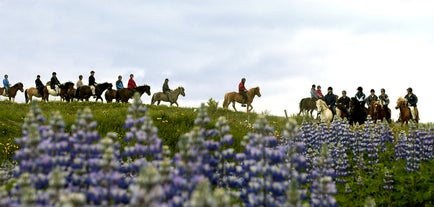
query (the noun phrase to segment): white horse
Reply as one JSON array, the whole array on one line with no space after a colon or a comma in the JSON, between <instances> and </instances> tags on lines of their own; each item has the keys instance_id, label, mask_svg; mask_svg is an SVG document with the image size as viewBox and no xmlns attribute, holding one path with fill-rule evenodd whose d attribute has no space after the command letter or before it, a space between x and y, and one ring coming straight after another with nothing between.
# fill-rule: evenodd
<instances>
[{"instance_id":1,"label":"white horse","mask_svg":"<svg viewBox=\"0 0 434 207\"><path fill-rule=\"evenodd\" d=\"M320 121L323 122L327 123L328 126L330 126L330 124L333 118L333 114L331 110L327 105L322 99L318 99L316 102L317 110L319 112L320 116Z\"/></svg>"}]
</instances>

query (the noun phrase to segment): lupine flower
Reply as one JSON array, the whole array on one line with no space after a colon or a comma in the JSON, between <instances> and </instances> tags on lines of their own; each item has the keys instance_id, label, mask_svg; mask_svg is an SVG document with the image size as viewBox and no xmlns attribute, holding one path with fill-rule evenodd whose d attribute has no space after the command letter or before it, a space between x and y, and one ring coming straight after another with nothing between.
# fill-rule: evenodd
<instances>
[{"instance_id":1,"label":"lupine flower","mask_svg":"<svg viewBox=\"0 0 434 207\"><path fill-rule=\"evenodd\" d=\"M393 176L390 170L386 167L384 169L383 188L385 190L394 190L394 181Z\"/></svg>"},{"instance_id":2,"label":"lupine flower","mask_svg":"<svg viewBox=\"0 0 434 207\"><path fill-rule=\"evenodd\" d=\"M310 202L311 206L337 206L337 203L333 195L337 193L337 191L334 181L333 183L334 171L331 167L331 160L329 157L328 149L326 145L323 145L323 149L321 151L321 156L316 158L314 164L314 168L312 172L312 176L313 180L311 188L311 198Z\"/></svg>"},{"instance_id":3,"label":"lupine flower","mask_svg":"<svg viewBox=\"0 0 434 207\"><path fill-rule=\"evenodd\" d=\"M245 153L246 157L242 164L245 173L241 175L244 179L243 184L244 187L241 190L241 197L246 206L270 206L281 205L286 202L286 190L288 185L287 180L289 178L289 174L285 170L284 160L285 155L284 151L279 149L275 141L275 137L269 135L275 130L269 126L264 116L259 116L254 125L254 133L249 133L244 139L246 144L245 147Z\"/></svg>"},{"instance_id":4,"label":"lupine flower","mask_svg":"<svg viewBox=\"0 0 434 207\"><path fill-rule=\"evenodd\" d=\"M122 154L120 155L120 159L126 159L127 161L123 163L122 170L125 174L132 175L137 175L142 165L146 162L160 161L162 158L162 140L157 136L158 129L153 124L152 120L147 113L147 108L143 105L139 95L137 92L133 98L133 102L128 109L128 114L124 126L124 128L128 130L124 139L127 143Z\"/></svg>"}]
</instances>

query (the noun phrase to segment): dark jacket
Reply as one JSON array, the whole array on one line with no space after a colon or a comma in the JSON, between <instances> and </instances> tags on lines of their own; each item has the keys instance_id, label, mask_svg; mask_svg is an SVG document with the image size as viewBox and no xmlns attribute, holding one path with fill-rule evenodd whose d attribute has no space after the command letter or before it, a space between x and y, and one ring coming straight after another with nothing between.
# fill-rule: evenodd
<instances>
[{"instance_id":1,"label":"dark jacket","mask_svg":"<svg viewBox=\"0 0 434 207\"><path fill-rule=\"evenodd\" d=\"M418 98L417 97L415 94L411 94L411 96L409 96L408 93L405 97L405 100L406 98L409 106L417 107Z\"/></svg>"},{"instance_id":2,"label":"dark jacket","mask_svg":"<svg viewBox=\"0 0 434 207\"><path fill-rule=\"evenodd\" d=\"M51 80L50 81L50 85L51 89L55 89L55 85L59 85L60 83L56 76L52 76Z\"/></svg>"},{"instance_id":3,"label":"dark jacket","mask_svg":"<svg viewBox=\"0 0 434 207\"><path fill-rule=\"evenodd\" d=\"M41 80L39 78L35 80L36 88L39 89L44 87L44 86Z\"/></svg>"},{"instance_id":4,"label":"dark jacket","mask_svg":"<svg viewBox=\"0 0 434 207\"><path fill-rule=\"evenodd\" d=\"M324 101L326 102L327 106L331 107L335 107L336 101L336 96L331 92L327 93L324 97Z\"/></svg>"}]
</instances>

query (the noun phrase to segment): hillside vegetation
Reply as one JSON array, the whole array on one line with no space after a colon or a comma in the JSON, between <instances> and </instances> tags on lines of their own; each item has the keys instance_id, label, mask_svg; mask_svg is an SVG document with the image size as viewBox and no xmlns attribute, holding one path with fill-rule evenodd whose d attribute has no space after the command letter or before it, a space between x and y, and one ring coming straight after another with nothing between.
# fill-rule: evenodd
<instances>
[{"instance_id":1,"label":"hillside vegetation","mask_svg":"<svg viewBox=\"0 0 434 207\"><path fill-rule=\"evenodd\" d=\"M69 103L54 101L56 102L38 102L39 107L48 121L52 117L54 112L59 112L65 123L65 129L68 133L72 126L76 121L78 111L88 108L91 110L94 118L98 123L97 130L101 135L105 135L109 132L116 132L120 141L125 137L125 130L123 126L127 115L130 104L120 103L80 102L75 102ZM197 108L172 107L162 104L160 105L146 105L148 114L152 119L154 124L158 129L158 136L163 140L163 144L169 146L172 153L177 152L176 145L181 135L190 131L194 124L194 120L197 115ZM1 101L0 104L0 140L1 160L6 159L10 159L14 151L19 148L13 142L14 139L22 136L22 128L26 114L30 111L30 104L18 103L11 103L8 101ZM242 148L238 145L242 139L252 128L254 122L258 115L255 113L235 112L217 107L218 103L211 99L206 104L210 122L209 126L212 127L220 116L224 116L227 120L228 124L231 128L231 133L236 141L235 149L238 151ZM271 116L267 116L267 119L275 129L275 136L280 136L286 121L285 117Z\"/></svg>"}]
</instances>

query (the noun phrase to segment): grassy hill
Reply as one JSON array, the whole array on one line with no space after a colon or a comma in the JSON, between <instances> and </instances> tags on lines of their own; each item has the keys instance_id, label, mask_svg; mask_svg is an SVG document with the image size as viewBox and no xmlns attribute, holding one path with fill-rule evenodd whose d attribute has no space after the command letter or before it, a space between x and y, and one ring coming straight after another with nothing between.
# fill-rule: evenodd
<instances>
[{"instance_id":1,"label":"grassy hill","mask_svg":"<svg viewBox=\"0 0 434 207\"><path fill-rule=\"evenodd\" d=\"M67 133L76 120L77 111L88 108L92 111L93 117L98 124L97 130L103 136L110 132L117 132L120 142L126 134L123 128L130 104L117 103L85 102L75 102L69 103L55 101L57 102L38 102L38 106L44 115L48 124L54 112L59 112L65 123ZM166 105L146 105L148 115L153 121L154 126L158 128L158 135L170 149L172 153L177 152L176 145L180 136L190 131L194 124L194 120L197 116L197 108L170 107ZM22 128L26 115L30 109L30 104L18 103L11 103L8 101L0 101L0 109L0 145L1 159L10 159L14 152L18 147L14 145L13 140L18 137L22 137ZM204 103L207 107L208 115L210 119L210 128L213 126L219 117L224 116L231 128L231 133L236 140L235 149L239 151L241 149L239 145L243 137L249 132L258 115L255 113L235 112L217 107L217 103L211 99L208 103ZM270 125L274 126L275 132L275 136L279 137L281 133L286 121L285 117L267 116Z\"/></svg>"}]
</instances>

